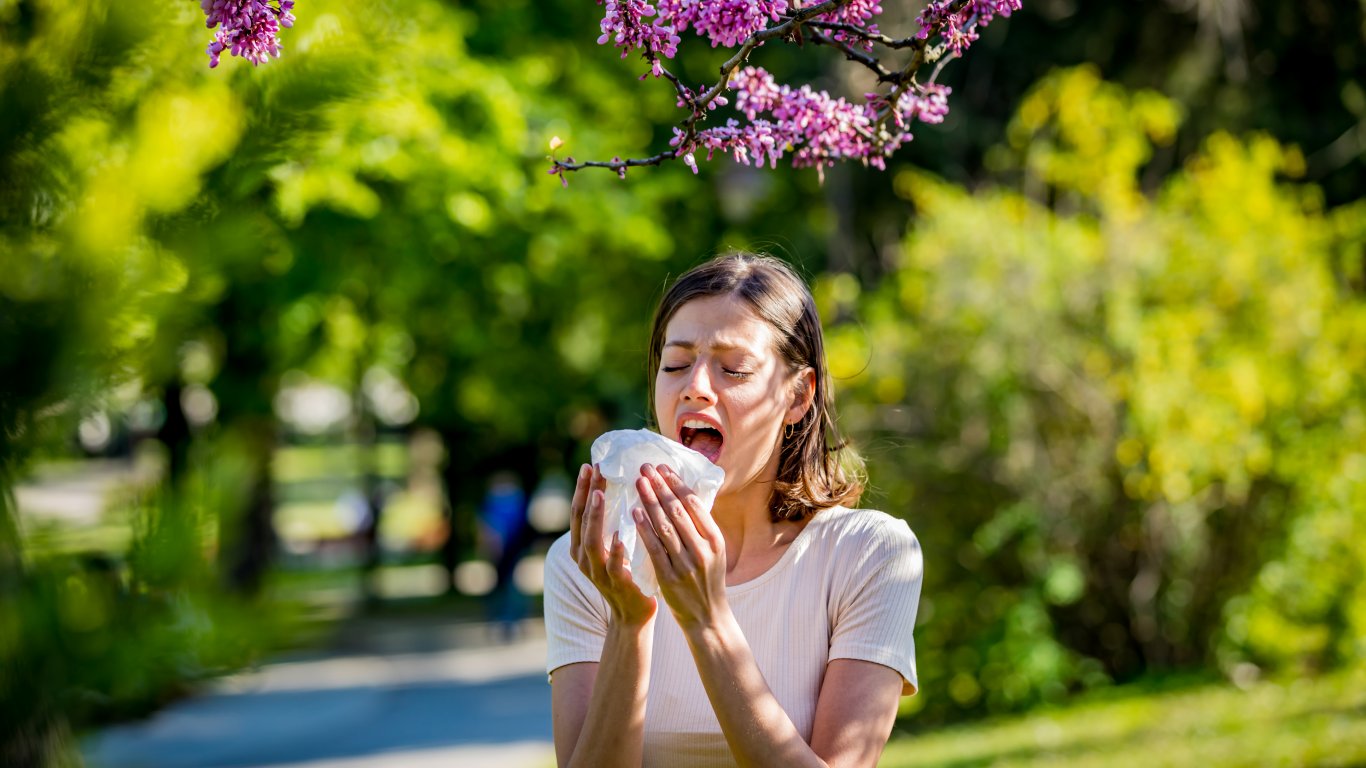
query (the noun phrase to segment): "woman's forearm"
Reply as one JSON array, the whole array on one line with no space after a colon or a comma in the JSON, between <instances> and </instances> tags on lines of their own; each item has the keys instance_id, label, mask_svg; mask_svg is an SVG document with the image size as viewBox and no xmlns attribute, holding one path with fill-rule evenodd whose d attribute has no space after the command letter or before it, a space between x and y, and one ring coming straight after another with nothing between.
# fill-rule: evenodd
<instances>
[{"instance_id":1,"label":"woman's forearm","mask_svg":"<svg viewBox=\"0 0 1366 768\"><path fill-rule=\"evenodd\" d=\"M654 621L638 626L628 626L615 622L609 626L586 717L568 765L576 767L625 766L636 768L641 765L643 756L643 734L653 637Z\"/></svg>"},{"instance_id":2,"label":"woman's forearm","mask_svg":"<svg viewBox=\"0 0 1366 768\"><path fill-rule=\"evenodd\" d=\"M739 766L826 766L804 739L765 681L746 639L731 613L727 612L715 624L698 626L685 630L703 684L734 758Z\"/></svg>"}]
</instances>

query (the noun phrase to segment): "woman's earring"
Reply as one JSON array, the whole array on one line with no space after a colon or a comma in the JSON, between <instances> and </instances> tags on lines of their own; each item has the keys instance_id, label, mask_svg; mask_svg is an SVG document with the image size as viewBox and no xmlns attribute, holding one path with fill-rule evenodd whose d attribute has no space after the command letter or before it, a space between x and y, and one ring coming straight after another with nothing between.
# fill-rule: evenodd
<instances>
[{"instance_id":1,"label":"woman's earring","mask_svg":"<svg viewBox=\"0 0 1366 768\"><path fill-rule=\"evenodd\" d=\"M795 431L795 423L787 423L784 427L784 439L790 439Z\"/></svg>"}]
</instances>

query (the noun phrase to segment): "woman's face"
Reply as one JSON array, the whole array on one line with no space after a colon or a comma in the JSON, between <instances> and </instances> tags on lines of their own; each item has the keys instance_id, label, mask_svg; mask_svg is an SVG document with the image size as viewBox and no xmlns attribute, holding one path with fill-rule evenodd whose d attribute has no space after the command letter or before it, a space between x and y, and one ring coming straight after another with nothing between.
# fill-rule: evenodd
<instances>
[{"instance_id":1,"label":"woman's face","mask_svg":"<svg viewBox=\"0 0 1366 768\"><path fill-rule=\"evenodd\" d=\"M696 298L682 305L668 322L655 383L655 414L662 434L702 453L725 470L726 477L720 493L732 493L756 481L770 481L776 476L779 436L794 404L794 376L777 354L773 329L742 300L728 296Z\"/></svg>"}]
</instances>

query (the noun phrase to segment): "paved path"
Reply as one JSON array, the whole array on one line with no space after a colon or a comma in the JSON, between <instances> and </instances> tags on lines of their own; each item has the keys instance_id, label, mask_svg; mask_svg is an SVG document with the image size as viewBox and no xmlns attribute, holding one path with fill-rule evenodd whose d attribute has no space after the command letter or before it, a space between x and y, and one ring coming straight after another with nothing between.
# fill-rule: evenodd
<instances>
[{"instance_id":1,"label":"paved path","mask_svg":"<svg viewBox=\"0 0 1366 768\"><path fill-rule=\"evenodd\" d=\"M529 621L518 641L495 642L489 625L426 625L394 622L390 625L366 626L361 640L340 635L338 651L271 663L257 671L224 679L203 695L177 703L144 722L112 727L92 736L85 744L85 756L91 768L218 768L256 766L303 768L376 768L383 766L463 768L548 768L555 764L551 742L550 693L543 670L545 651L543 626Z\"/></svg>"}]
</instances>

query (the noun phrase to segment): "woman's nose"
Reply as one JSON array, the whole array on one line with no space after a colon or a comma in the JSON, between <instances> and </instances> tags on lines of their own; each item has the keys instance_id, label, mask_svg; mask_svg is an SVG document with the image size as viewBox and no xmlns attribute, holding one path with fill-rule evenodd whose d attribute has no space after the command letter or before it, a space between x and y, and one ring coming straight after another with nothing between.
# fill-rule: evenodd
<instances>
[{"instance_id":1,"label":"woman's nose","mask_svg":"<svg viewBox=\"0 0 1366 768\"><path fill-rule=\"evenodd\" d=\"M711 386L709 367L699 362L689 368L689 374L684 384L682 395L685 400L703 400L707 402L714 402L714 393Z\"/></svg>"}]
</instances>

